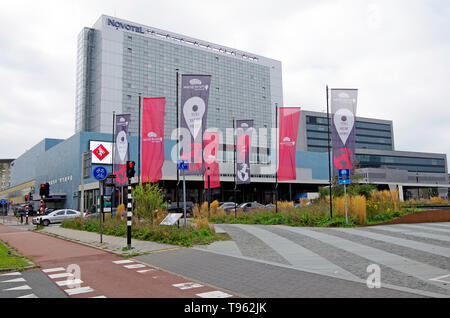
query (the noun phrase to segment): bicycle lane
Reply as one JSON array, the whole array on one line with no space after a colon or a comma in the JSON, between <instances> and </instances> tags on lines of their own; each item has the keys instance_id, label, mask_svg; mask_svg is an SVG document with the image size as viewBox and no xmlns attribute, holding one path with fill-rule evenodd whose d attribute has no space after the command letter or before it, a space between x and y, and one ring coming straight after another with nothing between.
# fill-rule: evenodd
<instances>
[{"instance_id":1,"label":"bicycle lane","mask_svg":"<svg viewBox=\"0 0 450 318\"><path fill-rule=\"evenodd\" d=\"M89 298L94 297L117 298L226 298L235 297L228 292L157 269L140 263L132 259L126 259L117 255L91 247L67 241L35 232L0 225L0 239L16 249L22 254L32 259L51 280L71 298Z\"/></svg>"}]
</instances>

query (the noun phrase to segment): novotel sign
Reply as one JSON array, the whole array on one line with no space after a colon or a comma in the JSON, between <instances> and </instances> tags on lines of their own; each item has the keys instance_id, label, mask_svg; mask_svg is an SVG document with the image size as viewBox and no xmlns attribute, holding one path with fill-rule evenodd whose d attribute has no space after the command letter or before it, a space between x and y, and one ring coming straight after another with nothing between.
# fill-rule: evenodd
<instances>
[{"instance_id":1,"label":"novotel sign","mask_svg":"<svg viewBox=\"0 0 450 318\"><path fill-rule=\"evenodd\" d=\"M114 27L119 28L126 30L135 32L143 34L145 34L142 29L143 29L142 27L132 26L134 25L127 24L121 23L123 22L116 21L113 19L108 18L107 21L107 25L110 25Z\"/></svg>"}]
</instances>

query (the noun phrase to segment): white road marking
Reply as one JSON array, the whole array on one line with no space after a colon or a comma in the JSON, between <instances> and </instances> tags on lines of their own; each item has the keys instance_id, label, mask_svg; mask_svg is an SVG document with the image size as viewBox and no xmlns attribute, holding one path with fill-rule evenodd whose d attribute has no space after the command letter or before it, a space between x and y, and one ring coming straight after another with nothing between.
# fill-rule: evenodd
<instances>
[{"instance_id":1,"label":"white road marking","mask_svg":"<svg viewBox=\"0 0 450 318\"><path fill-rule=\"evenodd\" d=\"M154 269L150 269L148 270L143 270L137 271L138 273L143 274L150 272L156 271Z\"/></svg>"},{"instance_id":2,"label":"white road marking","mask_svg":"<svg viewBox=\"0 0 450 318\"><path fill-rule=\"evenodd\" d=\"M69 296L74 295L85 293L89 293L94 291L93 289L88 286L87 287L83 287L72 289L66 289L65 291Z\"/></svg>"},{"instance_id":3,"label":"white road marking","mask_svg":"<svg viewBox=\"0 0 450 318\"><path fill-rule=\"evenodd\" d=\"M135 265L125 265L124 267L128 269L134 269L141 268L145 268L146 266L142 264L137 264Z\"/></svg>"},{"instance_id":4,"label":"white road marking","mask_svg":"<svg viewBox=\"0 0 450 318\"><path fill-rule=\"evenodd\" d=\"M19 276L22 274L19 272L11 272L13 273L1 274L0 277L7 276Z\"/></svg>"},{"instance_id":5,"label":"white road marking","mask_svg":"<svg viewBox=\"0 0 450 318\"><path fill-rule=\"evenodd\" d=\"M54 268L42 270L45 273L49 273L56 272L65 271L65 268L59 267L61 268Z\"/></svg>"},{"instance_id":6,"label":"white road marking","mask_svg":"<svg viewBox=\"0 0 450 318\"><path fill-rule=\"evenodd\" d=\"M33 289L31 287L27 285L22 285L24 286L21 286L13 288L6 289L3 291L14 291L25 290L29 290Z\"/></svg>"},{"instance_id":7,"label":"white road marking","mask_svg":"<svg viewBox=\"0 0 450 318\"><path fill-rule=\"evenodd\" d=\"M127 264L134 263L134 261L128 260L122 260L118 261L113 261L114 264L119 264L117 265L123 264Z\"/></svg>"},{"instance_id":8,"label":"white road marking","mask_svg":"<svg viewBox=\"0 0 450 318\"><path fill-rule=\"evenodd\" d=\"M171 285L182 290L186 290L191 289L204 287L205 286L195 283L190 282L186 283L178 284Z\"/></svg>"},{"instance_id":9,"label":"white road marking","mask_svg":"<svg viewBox=\"0 0 450 318\"><path fill-rule=\"evenodd\" d=\"M69 277L73 277L73 274L69 273L62 273L60 274L56 274L50 275L48 276L52 279L62 278Z\"/></svg>"},{"instance_id":10,"label":"white road marking","mask_svg":"<svg viewBox=\"0 0 450 318\"><path fill-rule=\"evenodd\" d=\"M20 296L22 297L16 297L19 298L39 298L34 294L28 294L30 295Z\"/></svg>"},{"instance_id":11,"label":"white road marking","mask_svg":"<svg viewBox=\"0 0 450 318\"><path fill-rule=\"evenodd\" d=\"M8 283L21 282L25 282L25 279L23 278L16 278L18 279L14 279L5 281L1 281L0 283Z\"/></svg>"},{"instance_id":12,"label":"white road marking","mask_svg":"<svg viewBox=\"0 0 450 318\"><path fill-rule=\"evenodd\" d=\"M89 297L92 298L108 298L105 296L96 296L94 297Z\"/></svg>"},{"instance_id":13,"label":"white road marking","mask_svg":"<svg viewBox=\"0 0 450 318\"><path fill-rule=\"evenodd\" d=\"M198 294L196 295L202 298L229 298L233 296L226 293L219 291L212 291L214 292L210 292Z\"/></svg>"},{"instance_id":14,"label":"white road marking","mask_svg":"<svg viewBox=\"0 0 450 318\"><path fill-rule=\"evenodd\" d=\"M445 275L443 276L442 276L430 279L431 281L435 281L447 283L450 283L450 279L448 280L444 280L444 278L450 278L450 275Z\"/></svg>"},{"instance_id":15,"label":"white road marking","mask_svg":"<svg viewBox=\"0 0 450 318\"><path fill-rule=\"evenodd\" d=\"M59 285L57 286L66 286L71 285L82 284L83 282L83 281L79 279L74 279L76 280L67 280L55 282Z\"/></svg>"}]
</instances>

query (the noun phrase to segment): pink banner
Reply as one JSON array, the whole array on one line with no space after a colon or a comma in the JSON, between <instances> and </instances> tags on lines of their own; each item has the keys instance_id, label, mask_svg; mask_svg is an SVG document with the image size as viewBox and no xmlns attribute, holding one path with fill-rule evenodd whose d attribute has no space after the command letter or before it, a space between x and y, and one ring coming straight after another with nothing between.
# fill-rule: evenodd
<instances>
[{"instance_id":1,"label":"pink banner","mask_svg":"<svg viewBox=\"0 0 450 318\"><path fill-rule=\"evenodd\" d=\"M208 172L210 176L210 187L211 189L220 187L220 175L218 158L219 144L219 132L205 132L204 137L205 147L204 151L205 171L205 189L208 189Z\"/></svg>"},{"instance_id":2,"label":"pink banner","mask_svg":"<svg viewBox=\"0 0 450 318\"><path fill-rule=\"evenodd\" d=\"M279 144L279 158L278 177L278 181L283 181L296 180L296 153L297 137L299 125L301 110L300 108L286 107L280 107Z\"/></svg>"},{"instance_id":3,"label":"pink banner","mask_svg":"<svg viewBox=\"0 0 450 318\"><path fill-rule=\"evenodd\" d=\"M164 122L165 102L165 98L143 98L143 105L142 130L142 181L143 183L159 181L162 177L162 169L164 162Z\"/></svg>"}]
</instances>

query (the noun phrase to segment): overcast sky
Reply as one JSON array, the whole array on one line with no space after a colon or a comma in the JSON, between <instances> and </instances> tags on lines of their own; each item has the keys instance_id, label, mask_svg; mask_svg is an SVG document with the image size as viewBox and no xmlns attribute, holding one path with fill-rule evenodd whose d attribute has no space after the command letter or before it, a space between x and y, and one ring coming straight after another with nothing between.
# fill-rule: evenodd
<instances>
[{"instance_id":1,"label":"overcast sky","mask_svg":"<svg viewBox=\"0 0 450 318\"><path fill-rule=\"evenodd\" d=\"M441 153L450 154L450 45L450 0L345 1L331 0L300 1L194 0L136 1L132 0L46 1L2 1L0 3L0 107L2 132L0 136L0 158L16 158L45 138L68 138L74 134L77 36L83 27L91 27L102 14L109 15L280 60L283 66L283 85L285 106L300 106L307 110L326 111L325 88L327 84L332 88L359 88L358 116L393 120L396 150Z\"/></svg>"}]
</instances>

